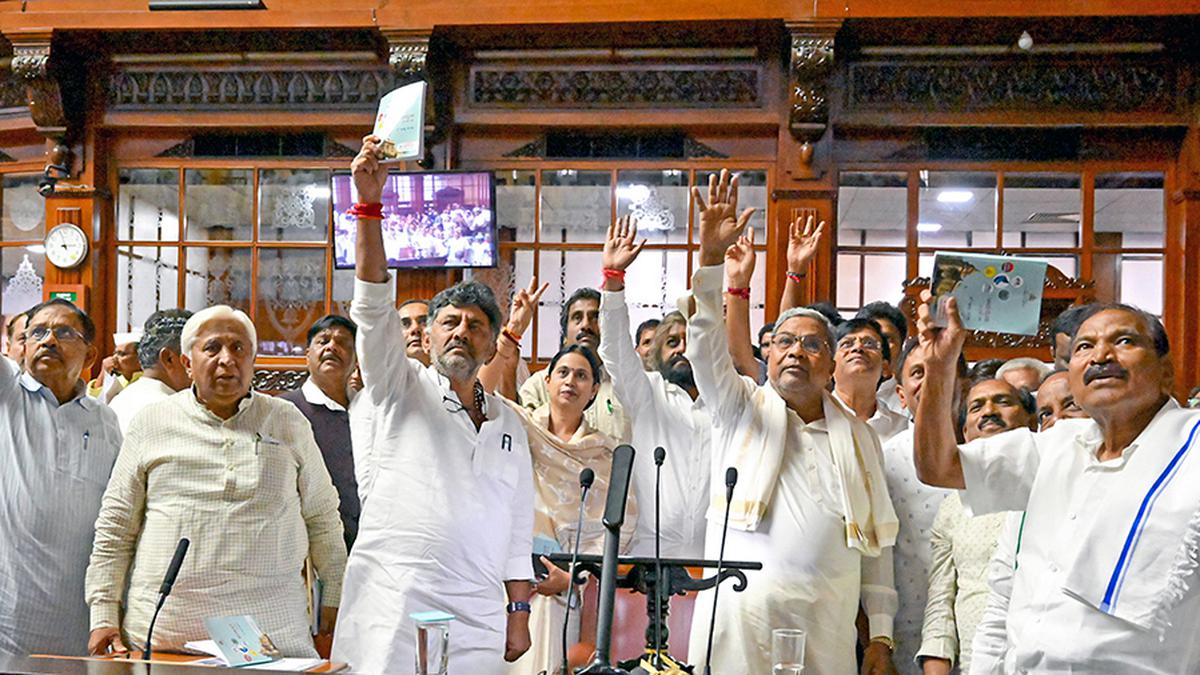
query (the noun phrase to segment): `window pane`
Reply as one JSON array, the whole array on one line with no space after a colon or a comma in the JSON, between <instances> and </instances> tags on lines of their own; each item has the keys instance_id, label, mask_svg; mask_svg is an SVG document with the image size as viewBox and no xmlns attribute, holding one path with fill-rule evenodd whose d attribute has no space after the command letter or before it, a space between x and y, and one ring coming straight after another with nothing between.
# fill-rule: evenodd
<instances>
[{"instance_id":1,"label":"window pane","mask_svg":"<svg viewBox=\"0 0 1200 675\"><path fill-rule=\"evenodd\" d=\"M542 172L541 215L541 236L543 242L603 243L612 219L611 188L611 174L607 171L579 171L571 169Z\"/></svg>"},{"instance_id":2,"label":"window pane","mask_svg":"<svg viewBox=\"0 0 1200 675\"><path fill-rule=\"evenodd\" d=\"M755 245L763 245L767 243L766 219L767 201L767 177L764 171L743 170L734 172L738 177L739 190L738 197L738 213L749 207L754 207L755 211L749 222L750 228L755 230ZM695 185L699 187L702 195L706 200L710 176L719 176L719 172L705 171L696 171L695 176ZM697 229L692 236L693 243L699 244L699 234Z\"/></svg>"},{"instance_id":3,"label":"window pane","mask_svg":"<svg viewBox=\"0 0 1200 675\"><path fill-rule=\"evenodd\" d=\"M1125 256L1120 263L1120 302L1132 305L1158 316L1163 314L1163 262L1161 256Z\"/></svg>"},{"instance_id":4,"label":"window pane","mask_svg":"<svg viewBox=\"0 0 1200 675\"><path fill-rule=\"evenodd\" d=\"M864 268L869 271L863 276L863 305L880 300L898 305L903 296L903 283L905 279L906 262L904 254L875 254L864 256Z\"/></svg>"},{"instance_id":5,"label":"window pane","mask_svg":"<svg viewBox=\"0 0 1200 675\"><path fill-rule=\"evenodd\" d=\"M905 245L907 214L907 175L902 172L842 172L839 176L837 229L839 246L878 245Z\"/></svg>"},{"instance_id":6,"label":"window pane","mask_svg":"<svg viewBox=\"0 0 1200 675\"><path fill-rule=\"evenodd\" d=\"M1080 246L1081 199L1080 176L1072 174L1033 173L1013 173L1004 175L1004 226L1003 247L1007 249L1029 247L1071 248Z\"/></svg>"},{"instance_id":7,"label":"window pane","mask_svg":"<svg viewBox=\"0 0 1200 675\"><path fill-rule=\"evenodd\" d=\"M355 274L355 269L334 269L332 277L331 306L331 313L349 317L350 306L352 299Z\"/></svg>"},{"instance_id":8,"label":"window pane","mask_svg":"<svg viewBox=\"0 0 1200 675\"><path fill-rule=\"evenodd\" d=\"M188 247L186 256L185 308L195 312L215 304L226 304L249 313L252 267L250 248L226 248Z\"/></svg>"},{"instance_id":9,"label":"window pane","mask_svg":"<svg viewBox=\"0 0 1200 675\"><path fill-rule=\"evenodd\" d=\"M536 187L536 172L532 171L504 170L495 172L496 207L499 241L509 241L530 242L534 239Z\"/></svg>"},{"instance_id":10,"label":"window pane","mask_svg":"<svg viewBox=\"0 0 1200 675\"><path fill-rule=\"evenodd\" d=\"M1078 264L1077 256L1028 256L1029 259L1043 261L1059 270L1064 275L1070 278L1074 278L1077 276Z\"/></svg>"},{"instance_id":11,"label":"window pane","mask_svg":"<svg viewBox=\"0 0 1200 675\"><path fill-rule=\"evenodd\" d=\"M921 172L921 186L919 194L918 244L923 247L962 247L991 249L995 247L996 174L980 172L931 172Z\"/></svg>"},{"instance_id":12,"label":"window pane","mask_svg":"<svg viewBox=\"0 0 1200 675\"><path fill-rule=\"evenodd\" d=\"M1165 221L1164 208L1163 173L1133 173L1099 174L1095 180L1095 246L1100 248L1163 247Z\"/></svg>"},{"instance_id":13,"label":"window pane","mask_svg":"<svg viewBox=\"0 0 1200 675\"><path fill-rule=\"evenodd\" d=\"M43 246L16 246L0 248L0 311L3 315L7 327L7 319L13 315L27 310L42 302L46 263Z\"/></svg>"},{"instance_id":14,"label":"window pane","mask_svg":"<svg viewBox=\"0 0 1200 675\"><path fill-rule=\"evenodd\" d=\"M861 306L860 297L862 282L862 275L861 270L862 256L858 254L852 254L840 253L837 257L837 276L836 280L837 296L837 308L855 310Z\"/></svg>"},{"instance_id":15,"label":"window pane","mask_svg":"<svg viewBox=\"0 0 1200 675\"><path fill-rule=\"evenodd\" d=\"M276 248L262 248L257 250L259 256L255 323L258 335L258 354L265 356L302 356L306 346L306 334L310 326L325 314L325 293L326 253L324 249Z\"/></svg>"},{"instance_id":16,"label":"window pane","mask_svg":"<svg viewBox=\"0 0 1200 675\"><path fill-rule=\"evenodd\" d=\"M517 288L528 288L533 272L533 251L508 248L499 250L498 264L494 267L469 270L464 273L465 277L478 281L492 288L503 315L503 321L507 322L513 296ZM521 339L521 356L528 359L532 353L533 332L534 326L532 322Z\"/></svg>"},{"instance_id":17,"label":"window pane","mask_svg":"<svg viewBox=\"0 0 1200 675\"><path fill-rule=\"evenodd\" d=\"M560 313L566 301L575 290L582 287L596 287L600 276L602 255L600 251L541 251L539 255L540 283L550 283L538 311L537 346L539 359L548 359L558 351L561 337Z\"/></svg>"},{"instance_id":18,"label":"window pane","mask_svg":"<svg viewBox=\"0 0 1200 675\"><path fill-rule=\"evenodd\" d=\"M686 243L688 228L687 212L689 200L688 172L684 170L671 169L650 171L618 171L617 200L617 217L630 215L638 222L639 237L654 243Z\"/></svg>"},{"instance_id":19,"label":"window pane","mask_svg":"<svg viewBox=\"0 0 1200 675\"><path fill-rule=\"evenodd\" d=\"M145 322L156 310L177 308L178 273L178 249L174 247L162 247L118 246L117 251L117 290L116 331L121 332L141 329Z\"/></svg>"},{"instance_id":20,"label":"window pane","mask_svg":"<svg viewBox=\"0 0 1200 675\"><path fill-rule=\"evenodd\" d=\"M119 172L119 185L116 224L116 236L119 241L137 240L142 241L177 241L179 236L179 172L174 169L124 169Z\"/></svg>"},{"instance_id":21,"label":"window pane","mask_svg":"<svg viewBox=\"0 0 1200 675\"><path fill-rule=\"evenodd\" d=\"M252 174L250 170L232 169L188 169L185 173L185 217L187 240L249 241L252 235L251 220L251 206Z\"/></svg>"},{"instance_id":22,"label":"window pane","mask_svg":"<svg viewBox=\"0 0 1200 675\"><path fill-rule=\"evenodd\" d=\"M280 169L260 171L259 178L260 199L259 206L259 241L327 241L331 196L331 171L322 169Z\"/></svg>"},{"instance_id":23,"label":"window pane","mask_svg":"<svg viewBox=\"0 0 1200 675\"><path fill-rule=\"evenodd\" d=\"M45 200L37 191L37 184L41 177L37 175L4 175L2 185L3 193L0 197L3 207L0 222L0 241L42 240L45 236Z\"/></svg>"}]
</instances>

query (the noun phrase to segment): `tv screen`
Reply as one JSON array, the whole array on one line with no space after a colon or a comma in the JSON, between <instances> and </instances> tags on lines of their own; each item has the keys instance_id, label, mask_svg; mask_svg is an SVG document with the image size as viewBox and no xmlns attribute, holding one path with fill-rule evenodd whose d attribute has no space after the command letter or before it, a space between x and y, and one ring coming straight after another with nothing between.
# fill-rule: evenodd
<instances>
[{"instance_id":1,"label":"tv screen","mask_svg":"<svg viewBox=\"0 0 1200 675\"><path fill-rule=\"evenodd\" d=\"M493 174L489 172L390 173L384 188L382 232L386 257L390 268L467 268L496 266L497 256ZM354 268L355 263L356 218L346 213L357 200L349 174L335 174L333 178L335 265L338 269Z\"/></svg>"}]
</instances>

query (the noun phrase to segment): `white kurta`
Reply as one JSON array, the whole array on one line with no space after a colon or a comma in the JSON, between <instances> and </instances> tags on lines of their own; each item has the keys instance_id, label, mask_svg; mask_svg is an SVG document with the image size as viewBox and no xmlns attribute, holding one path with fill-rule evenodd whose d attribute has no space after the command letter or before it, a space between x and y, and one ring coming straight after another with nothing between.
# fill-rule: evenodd
<instances>
[{"instance_id":1,"label":"white kurta","mask_svg":"<svg viewBox=\"0 0 1200 675\"><path fill-rule=\"evenodd\" d=\"M117 416L118 422L122 433L126 433L131 422L138 412L153 403L164 400L174 394L174 390L158 379L144 375L126 386L110 401L109 406Z\"/></svg>"},{"instance_id":2,"label":"white kurta","mask_svg":"<svg viewBox=\"0 0 1200 675\"><path fill-rule=\"evenodd\" d=\"M1042 434L1017 429L960 446L965 484L962 501L976 514L1027 507L1007 623L1008 643L1003 672L1114 673L1200 673L1200 585L1193 571L1189 586L1169 617L1170 624L1161 640L1152 632L1101 611L1063 590L1084 539L1077 534L1097 528L1126 530L1130 523L1097 523L1110 496L1128 490L1146 491L1146 485L1134 485L1127 480L1131 473L1162 468L1183 441L1160 413L1118 458L1100 463L1095 456L1102 439L1093 420L1062 420ZM1178 525L1180 540L1188 528L1186 521ZM1172 560L1177 550L1161 551Z\"/></svg>"},{"instance_id":3,"label":"white kurta","mask_svg":"<svg viewBox=\"0 0 1200 675\"><path fill-rule=\"evenodd\" d=\"M374 437L361 445L370 452L362 467L372 475L359 486L364 495L359 533L346 569L341 608L333 650L333 660L348 662L355 672L403 675L414 673L415 629L410 613L431 610L447 611L456 617L450 628L450 669L456 673L485 675L503 672L506 623L504 581L531 579L533 503L531 462L525 430L516 414L496 398L487 397L487 420L477 432L445 377L405 356L400 320L392 305L391 283L375 284L357 280L351 314L358 325L357 349L365 387L353 406L370 405L369 421Z\"/></svg>"},{"instance_id":4,"label":"white kurta","mask_svg":"<svg viewBox=\"0 0 1200 675\"><path fill-rule=\"evenodd\" d=\"M969 675L990 675L1001 672L1007 641L1007 617L1011 596L1015 562L1025 515L1023 512L1009 512L997 542L996 549L988 566L988 581L989 592L987 603L972 641L972 657L969 667Z\"/></svg>"},{"instance_id":5,"label":"white kurta","mask_svg":"<svg viewBox=\"0 0 1200 675\"><path fill-rule=\"evenodd\" d=\"M623 292L602 291L600 318L602 334L610 336L600 345L600 355L611 378L613 388L632 424L632 443L636 450L633 486L641 511L632 551L633 555L654 555L655 448L661 446L668 452L662 468L660 512L661 554L665 557L699 557L703 556L712 460L711 420L700 398L695 401L679 386L664 380L659 372L645 372L629 338L630 322Z\"/></svg>"},{"instance_id":6,"label":"white kurta","mask_svg":"<svg viewBox=\"0 0 1200 675\"><path fill-rule=\"evenodd\" d=\"M930 533L939 505L952 490L930 487L920 482L916 475L913 457L913 431L909 427L883 445L884 467L888 488L900 526L894 550L895 582L899 598L899 607L895 619L896 652L893 659L894 666L902 673L920 673L914 660L921 643L931 561Z\"/></svg>"}]
</instances>

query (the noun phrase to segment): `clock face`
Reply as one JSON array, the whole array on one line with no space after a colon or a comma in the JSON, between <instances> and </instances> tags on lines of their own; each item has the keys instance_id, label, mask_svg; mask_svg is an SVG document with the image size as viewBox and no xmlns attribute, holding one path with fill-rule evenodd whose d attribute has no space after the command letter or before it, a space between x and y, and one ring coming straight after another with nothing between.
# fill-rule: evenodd
<instances>
[{"instance_id":1,"label":"clock face","mask_svg":"<svg viewBox=\"0 0 1200 675\"><path fill-rule=\"evenodd\" d=\"M78 227L72 224L60 224L52 229L48 234L45 240L46 256L51 263L60 268L72 268L82 263L86 258L89 246L86 234Z\"/></svg>"}]
</instances>

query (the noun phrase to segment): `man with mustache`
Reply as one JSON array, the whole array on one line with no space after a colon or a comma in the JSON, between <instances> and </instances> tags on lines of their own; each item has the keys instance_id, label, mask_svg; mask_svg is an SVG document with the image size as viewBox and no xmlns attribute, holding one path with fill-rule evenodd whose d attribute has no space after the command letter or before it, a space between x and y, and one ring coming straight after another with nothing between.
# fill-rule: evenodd
<instances>
[{"instance_id":1,"label":"man with mustache","mask_svg":"<svg viewBox=\"0 0 1200 675\"><path fill-rule=\"evenodd\" d=\"M428 309L428 301L423 299L410 299L403 302L397 310L400 316L400 322L407 356L416 360L425 366L430 366L430 360L427 331Z\"/></svg>"},{"instance_id":2,"label":"man with mustache","mask_svg":"<svg viewBox=\"0 0 1200 675\"><path fill-rule=\"evenodd\" d=\"M1042 382L1037 391L1036 399L1037 405L1037 419L1039 431L1046 431L1053 427L1056 422L1062 419L1086 419L1087 415L1075 401L1070 389L1069 374L1066 370L1051 372Z\"/></svg>"},{"instance_id":3,"label":"man with mustache","mask_svg":"<svg viewBox=\"0 0 1200 675\"><path fill-rule=\"evenodd\" d=\"M299 389L283 393L280 398L293 402L310 423L317 443L339 498L339 510L347 551L351 548L357 534L360 509L348 410L355 393L348 385L350 376L356 370L355 339L357 328L352 321L337 315L327 315L313 324L307 334L306 364L309 375Z\"/></svg>"},{"instance_id":4,"label":"man with mustache","mask_svg":"<svg viewBox=\"0 0 1200 675\"><path fill-rule=\"evenodd\" d=\"M963 501L973 514L1025 509L1026 520L1016 561L1003 672L1197 672L1200 660L1194 637L1200 630L1200 587L1195 583L1196 545L1200 538L1200 500L1195 489L1200 473L1196 449L1200 412L1180 408L1171 396L1174 374L1166 332L1157 318L1129 305L1097 304L1082 311L1072 340L1068 377L1072 395L1091 420L1060 420L1045 432L1016 431L957 445L948 413L950 393L942 382L967 337L953 299L948 303L946 328L935 327L928 293L923 295L918 324L922 342L927 345L929 374L916 417L916 465L921 479L929 483L962 490Z\"/></svg>"},{"instance_id":5,"label":"man with mustache","mask_svg":"<svg viewBox=\"0 0 1200 675\"><path fill-rule=\"evenodd\" d=\"M956 662L964 673L970 667L972 639L987 603L987 567L1008 514L996 513L974 517L964 512L963 504L957 493L951 493L940 505L931 530L932 555L921 647L916 656L926 675L947 675ZM1032 427L1035 411L1032 395L1004 380L992 379L975 383L968 392L961 417L963 437L968 441L991 436L1013 429Z\"/></svg>"},{"instance_id":6,"label":"man with mustache","mask_svg":"<svg viewBox=\"0 0 1200 675\"><path fill-rule=\"evenodd\" d=\"M96 360L95 326L84 312L65 300L55 299L30 309L23 369L8 359L0 359L0 543L0 655L27 655L34 653L85 655L88 614L83 602L84 578L93 530L105 485L122 441L115 414L101 403L87 396L81 375Z\"/></svg>"},{"instance_id":7,"label":"man with mustache","mask_svg":"<svg viewBox=\"0 0 1200 675\"><path fill-rule=\"evenodd\" d=\"M878 386L885 368L890 369L890 344L879 324L872 319L854 318L846 321L837 327L834 378L834 396L875 431L881 443L885 443L908 426L907 415L893 410L884 404L878 394Z\"/></svg>"},{"instance_id":8,"label":"man with mustache","mask_svg":"<svg viewBox=\"0 0 1200 675\"><path fill-rule=\"evenodd\" d=\"M113 354L103 359L99 375L89 383L89 395L107 403L111 402L121 391L141 377L142 371L138 356L138 343L141 337L141 330L131 332L115 333L113 337L115 347Z\"/></svg>"},{"instance_id":9,"label":"man with mustache","mask_svg":"<svg viewBox=\"0 0 1200 675\"><path fill-rule=\"evenodd\" d=\"M560 347L581 343L598 354L602 344L600 314L601 295L596 289L584 287L574 291L563 306L560 316L561 342ZM585 411L585 421L593 428L621 442L628 442L630 438L630 424L626 411L614 389L611 377L606 367L601 379L600 389L594 404ZM526 378L518 393L519 402L531 411L539 408L550 400L546 385L546 372L537 372Z\"/></svg>"},{"instance_id":10,"label":"man with mustache","mask_svg":"<svg viewBox=\"0 0 1200 675\"><path fill-rule=\"evenodd\" d=\"M646 371L653 371L654 367L651 362L651 347L655 333L655 330L661 322L659 319L652 318L644 321L639 325L635 334L635 350L641 360Z\"/></svg>"},{"instance_id":11,"label":"man with mustache","mask_svg":"<svg viewBox=\"0 0 1200 675\"><path fill-rule=\"evenodd\" d=\"M22 368L24 359L25 331L28 321L27 312L21 312L11 316L6 325L6 337L7 341L4 355Z\"/></svg>"},{"instance_id":12,"label":"man with mustache","mask_svg":"<svg viewBox=\"0 0 1200 675\"><path fill-rule=\"evenodd\" d=\"M826 390L835 364L833 328L819 312L798 308L783 312L776 322L768 359L768 384L758 386L735 371L722 315L722 260L743 234L753 210L737 211L738 180L724 171L710 181L706 198L698 188L692 191L699 209L700 267L692 276L696 310L687 327L687 354L699 394L712 418L712 485L707 516L706 557L717 557L726 505L721 485L728 466L736 467L740 476L730 507L727 559L762 561L763 566L743 592L724 595L715 625L713 658L704 664L709 622L694 621L688 659L698 668L727 673L770 673L771 629L796 628L806 630L805 673L842 675L856 671L855 624L861 601L870 620L872 642L866 649L864 673L890 673L891 623L897 597L892 587L891 549L898 526L884 481L878 439L867 425L843 409ZM712 608L711 590L699 595L694 616L708 617Z\"/></svg>"},{"instance_id":13,"label":"man with mustache","mask_svg":"<svg viewBox=\"0 0 1200 675\"><path fill-rule=\"evenodd\" d=\"M143 371L142 376L123 389L114 397L108 406L116 413L123 434L127 431L134 417L145 407L169 397L176 392L189 387L192 383L182 359L180 342L183 327L192 314L189 310L169 309L156 312L149 317L144 325L142 338L138 343L138 358Z\"/></svg>"},{"instance_id":14,"label":"man with mustache","mask_svg":"<svg viewBox=\"0 0 1200 675\"><path fill-rule=\"evenodd\" d=\"M479 368L494 356L501 331L500 310L489 287L474 281L460 283L438 293L430 302L428 328L432 366L425 369L409 357L394 337L401 331L380 228L380 202L388 168L379 163L379 138L368 135L350 168L360 203L352 207L357 219L357 270L351 315L358 327L357 349L364 386L354 406L369 405L376 422L369 457L355 457L370 466L369 482L360 478L362 509L358 535L346 569L344 602L332 653L335 660L348 662L354 672L413 674L416 658L414 613L434 611L454 615L449 659L455 672L484 675L500 674L530 647L529 617L533 572L531 555L534 509L531 459L526 432L517 413L486 392L478 379Z\"/></svg>"}]
</instances>

